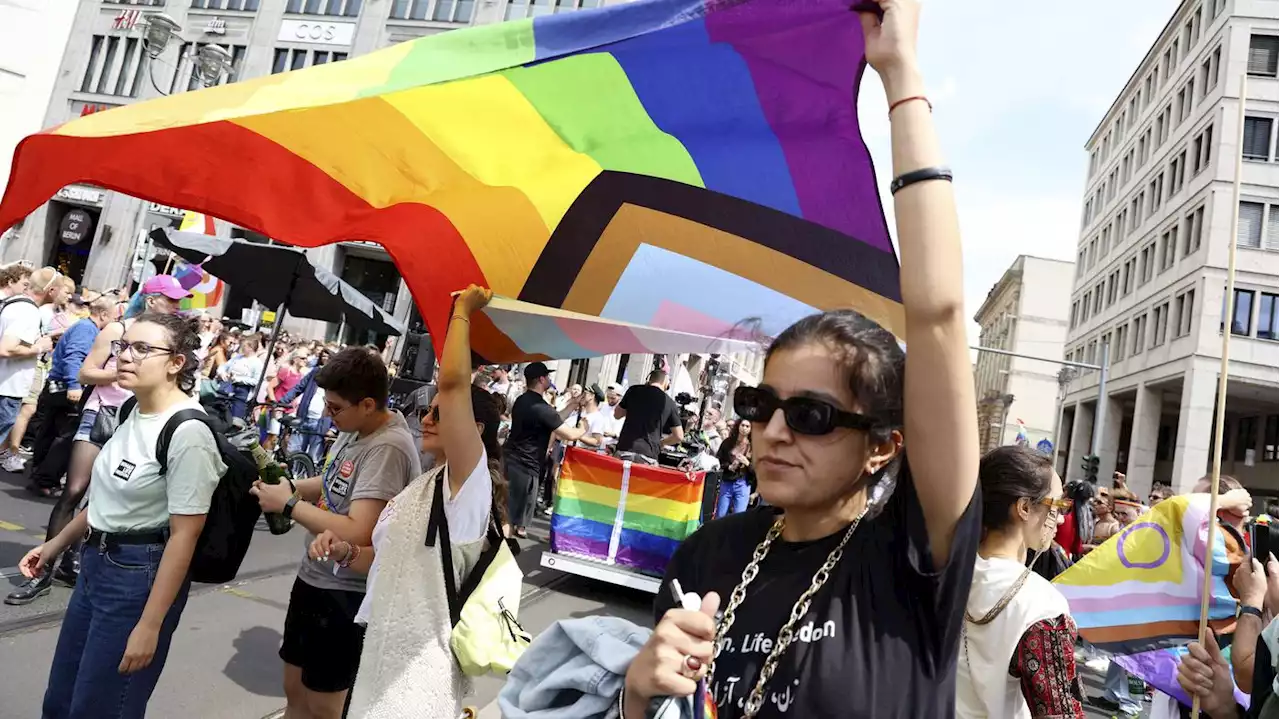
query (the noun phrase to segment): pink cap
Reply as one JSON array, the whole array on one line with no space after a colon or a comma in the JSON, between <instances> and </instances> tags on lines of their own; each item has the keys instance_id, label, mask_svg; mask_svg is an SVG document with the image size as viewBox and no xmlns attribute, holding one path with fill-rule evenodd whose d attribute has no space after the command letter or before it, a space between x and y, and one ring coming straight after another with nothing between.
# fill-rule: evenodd
<instances>
[{"instance_id":1,"label":"pink cap","mask_svg":"<svg viewBox=\"0 0 1280 719\"><path fill-rule=\"evenodd\" d=\"M192 297L191 293L182 287L178 279L171 275L163 274L149 279L142 287L141 294L161 294L173 300L179 300Z\"/></svg>"}]
</instances>

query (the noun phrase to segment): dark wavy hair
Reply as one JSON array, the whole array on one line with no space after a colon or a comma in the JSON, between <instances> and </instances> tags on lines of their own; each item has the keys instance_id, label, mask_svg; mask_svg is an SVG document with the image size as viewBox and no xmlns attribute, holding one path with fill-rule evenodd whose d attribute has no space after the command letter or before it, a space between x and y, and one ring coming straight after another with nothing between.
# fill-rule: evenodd
<instances>
[{"instance_id":1,"label":"dark wavy hair","mask_svg":"<svg viewBox=\"0 0 1280 719\"><path fill-rule=\"evenodd\" d=\"M184 357L184 365L177 375L176 382L179 389L188 394L194 391L200 364L196 356L197 350L201 347L199 321L173 314L154 312L145 312L137 317L136 322L156 324L165 330L169 338L169 346L174 356Z\"/></svg>"},{"instance_id":2,"label":"dark wavy hair","mask_svg":"<svg viewBox=\"0 0 1280 719\"><path fill-rule=\"evenodd\" d=\"M805 317L784 330L770 345L765 357L765 366L778 352L816 343L825 345L841 353L841 359L857 411L873 419L877 423L868 432L869 440L879 443L889 440L892 432L903 428L903 382L905 366L905 353L894 336L875 322L852 310L834 310ZM877 513L895 486L899 475L909 471L904 448L893 459L867 480L871 486L872 515Z\"/></svg>"},{"instance_id":3,"label":"dark wavy hair","mask_svg":"<svg viewBox=\"0 0 1280 719\"><path fill-rule=\"evenodd\" d=\"M502 398L474 385L470 385L471 399L474 417L481 426L481 439L487 455L493 490L493 499L498 515L497 520L500 525L507 523L508 486L502 468L502 447L498 440L498 434L506 402Z\"/></svg>"}]
</instances>

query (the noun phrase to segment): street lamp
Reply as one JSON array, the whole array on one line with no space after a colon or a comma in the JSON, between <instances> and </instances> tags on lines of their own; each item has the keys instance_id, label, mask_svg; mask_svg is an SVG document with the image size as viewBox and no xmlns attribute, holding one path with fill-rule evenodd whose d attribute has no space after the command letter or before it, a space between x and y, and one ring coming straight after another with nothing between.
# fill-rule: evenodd
<instances>
[{"instance_id":1,"label":"street lamp","mask_svg":"<svg viewBox=\"0 0 1280 719\"><path fill-rule=\"evenodd\" d=\"M217 84L225 74L229 74L232 69L232 55L224 48L215 44L207 44L199 47L196 51L179 57L175 73L181 68L183 60L190 60L194 63L195 71L203 87L210 87ZM180 40L182 28L175 20L163 13L145 15L142 42L146 53L150 60L156 60L164 53L170 42L176 38ZM169 95L160 88L154 77L154 65L149 64L148 74L153 87L160 95Z\"/></svg>"}]
</instances>

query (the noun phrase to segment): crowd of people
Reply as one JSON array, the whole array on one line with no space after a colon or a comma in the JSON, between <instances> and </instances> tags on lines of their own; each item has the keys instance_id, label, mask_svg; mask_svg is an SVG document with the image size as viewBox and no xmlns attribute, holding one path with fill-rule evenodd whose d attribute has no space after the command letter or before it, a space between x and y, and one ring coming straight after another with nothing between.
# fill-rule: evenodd
<instances>
[{"instance_id":1,"label":"crowd of people","mask_svg":"<svg viewBox=\"0 0 1280 719\"><path fill-rule=\"evenodd\" d=\"M167 416L190 407L202 383L222 384L241 408L251 404L252 378L266 373L265 391L320 432L330 424L339 433L318 476L252 487L261 510L289 517L308 532L283 627L283 685L289 718L459 717L471 685L457 657L476 637L457 635L459 585L474 585L481 557L527 533L539 497L554 497L558 441L649 465L691 433L713 448L721 472L719 516L682 541L668 565L653 609L653 630L628 624L610 640L546 631L521 655L499 700L504 712L524 717L551 708L558 717L696 716L710 702L721 717L1083 717L1085 701L1076 659L1078 637L1069 606L1048 578L1110 539L1143 508L1120 482L1104 493L1083 482L1064 486L1050 459L1024 447L1003 447L980 457L954 196L915 59L918 4L910 0L858 3L867 60L883 81L891 122L893 186L907 344L852 310L834 310L803 318L780 333L768 349L761 383L734 391L731 414L688 427L660 369L632 388L575 385L556 393L547 365L503 366L474 369L470 321L492 296L474 285L459 295L448 320L434 397L410 419L388 406L388 364L373 350L294 343L268 359L253 334L227 338L213 322L178 319L171 278L148 281L141 294L144 313L120 320L116 300L89 303L85 318L65 329L42 392L96 387L74 422L68 475L46 542L23 558L21 569L37 588L83 536L79 577L57 646L44 703L44 717L142 717L189 591L188 566L223 466L213 437L194 422L157 459L153 439ZM1233 575L1241 609L1226 659L1218 642L1193 643L1179 666L1179 682L1212 719L1276 715L1276 569L1251 558ZM57 278L34 273L13 286L31 302L0 313L0 425L14 426L38 360L53 344L38 327L39 308L57 297ZM99 421L131 394L138 406L102 443L94 442ZM1235 527L1252 500L1236 486L1223 496L1224 524ZM164 478L159 460L191 470ZM1235 685L1252 695L1249 709L1236 703ZM595 616L560 626L605 627ZM422 439L416 445L407 420L419 422ZM500 627L518 626L503 607Z\"/></svg>"}]
</instances>

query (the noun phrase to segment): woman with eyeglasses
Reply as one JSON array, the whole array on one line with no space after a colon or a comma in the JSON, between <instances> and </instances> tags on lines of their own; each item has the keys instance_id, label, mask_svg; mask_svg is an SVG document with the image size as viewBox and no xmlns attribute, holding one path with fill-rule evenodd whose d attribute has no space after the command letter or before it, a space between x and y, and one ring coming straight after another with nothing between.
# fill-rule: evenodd
<instances>
[{"instance_id":1,"label":"woman with eyeglasses","mask_svg":"<svg viewBox=\"0 0 1280 719\"><path fill-rule=\"evenodd\" d=\"M18 566L29 579L50 571L52 560L82 537L86 537L80 560L80 575L62 623L43 706L44 719L112 719L141 718L164 665L170 642L186 602L190 585L188 569L218 481L226 470L212 433L203 422L185 421L176 428L168 448L167 465L182 470L161 475L156 443L171 415L184 409L203 410L190 395L197 377L198 330L195 322L166 314L144 314L112 345L119 385L137 397L137 407L117 428L95 459L87 506L52 539L29 552Z\"/></svg>"},{"instance_id":2,"label":"woman with eyeglasses","mask_svg":"<svg viewBox=\"0 0 1280 719\"><path fill-rule=\"evenodd\" d=\"M51 511L46 534L47 539L53 539L70 522L86 493L92 477L92 469L103 444L115 429L118 409L133 393L117 381L117 358L112 349L113 343L121 339L137 320L138 315L132 315L121 320L114 320L105 325L98 334L78 373L78 382L87 389L92 389L81 410L79 424L73 437L64 490ZM30 603L49 592L53 580L71 587L76 585L75 550L64 553L53 571L44 573L14 590L5 599L5 604L22 605ZM190 295L171 275L158 275L142 285L138 302L142 314L176 314L181 299ZM53 557L48 557L49 564L54 564Z\"/></svg>"},{"instance_id":3,"label":"woman with eyeglasses","mask_svg":"<svg viewBox=\"0 0 1280 719\"><path fill-rule=\"evenodd\" d=\"M1083 717L1083 690L1074 655L1077 630L1063 595L1047 580L1025 563L1029 552L1037 555L1050 549L1055 534L1072 502L1063 497L1063 485L1049 457L1024 446L1005 446L993 450L983 457L979 468L982 502L982 535L966 609L956 681L957 717L964 719L1024 719L1051 717Z\"/></svg>"},{"instance_id":4,"label":"woman with eyeglasses","mask_svg":"<svg viewBox=\"0 0 1280 719\"><path fill-rule=\"evenodd\" d=\"M309 552L312 559L335 562L368 575L367 592L355 620L367 627L349 714L353 717L419 717L423 719L454 719L462 712L462 701L471 689L450 649L451 623L440 543L427 546L426 539L438 484L450 545L455 587L460 586L475 565L488 537L500 536L494 527L505 524L506 483L501 471L501 448L497 440L503 407L501 398L472 383L470 317L489 302L491 292L473 285L456 298L439 364L438 389L429 406L421 409L422 450L435 456L436 464L385 506L372 533L372 546L351 545L327 530L312 543Z\"/></svg>"},{"instance_id":5,"label":"woman with eyeglasses","mask_svg":"<svg viewBox=\"0 0 1280 719\"><path fill-rule=\"evenodd\" d=\"M910 0L877 0L882 20L863 3L853 8L860 13L867 59L883 81L890 110L894 181L892 185L901 257L901 288L908 355L892 334L852 311L833 311L805 318L780 333L766 355L762 385L735 391L735 414L751 422L752 456L760 495L769 505L710 522L682 543L668 565L655 608L656 630L629 666L619 701L626 719L638 719L668 696L691 696L705 679L722 719L745 717L908 717L926 719L955 716L954 674L963 613L979 538L978 441L964 307L961 248L953 195L916 61L917 3ZM702 603L694 610L691 595L678 602L671 595L673 580ZM904 437L910 438L910 458L903 453Z\"/></svg>"}]
</instances>

